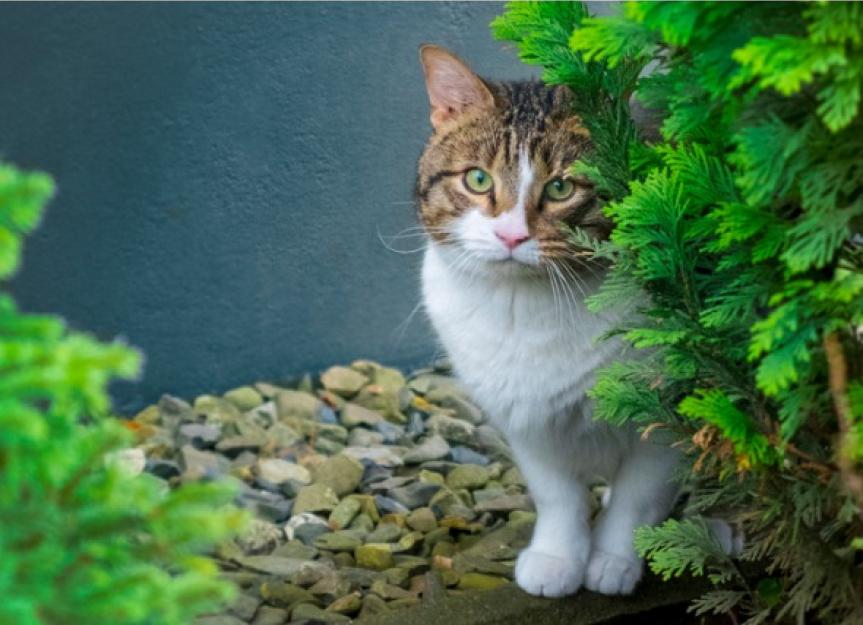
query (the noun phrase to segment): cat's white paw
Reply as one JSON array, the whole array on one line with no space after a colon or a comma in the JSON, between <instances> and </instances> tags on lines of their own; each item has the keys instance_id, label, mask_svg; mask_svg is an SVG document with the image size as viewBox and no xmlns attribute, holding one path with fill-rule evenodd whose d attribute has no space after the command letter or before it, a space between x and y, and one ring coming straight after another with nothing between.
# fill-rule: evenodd
<instances>
[{"instance_id":1,"label":"cat's white paw","mask_svg":"<svg viewBox=\"0 0 863 625\"><path fill-rule=\"evenodd\" d=\"M632 593L642 574L642 562L601 551L593 551L586 572L585 587L593 591L609 595L627 595Z\"/></svg>"},{"instance_id":2,"label":"cat's white paw","mask_svg":"<svg viewBox=\"0 0 863 625\"><path fill-rule=\"evenodd\" d=\"M581 587L584 575L584 562L574 559L566 559L534 550L526 549L519 555L515 569L515 575L516 581L521 588L530 594L547 597L558 597L573 594Z\"/></svg>"}]
</instances>

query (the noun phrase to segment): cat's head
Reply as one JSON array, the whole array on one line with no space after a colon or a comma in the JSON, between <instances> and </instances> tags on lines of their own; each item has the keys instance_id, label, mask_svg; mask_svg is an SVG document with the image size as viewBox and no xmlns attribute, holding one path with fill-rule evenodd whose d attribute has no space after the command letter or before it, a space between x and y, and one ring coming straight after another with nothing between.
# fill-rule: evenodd
<instances>
[{"instance_id":1,"label":"cat's head","mask_svg":"<svg viewBox=\"0 0 863 625\"><path fill-rule=\"evenodd\" d=\"M419 162L416 190L420 220L434 242L459 254L463 267L537 269L557 263L584 264L583 255L570 241L567 226L579 226L596 239L605 239L611 229L592 184L586 179L571 175L570 166L590 149L589 135L572 109L572 94L566 87L549 87L537 81L492 83L477 76L460 59L441 47L426 44L420 50L434 129Z\"/></svg>"}]
</instances>

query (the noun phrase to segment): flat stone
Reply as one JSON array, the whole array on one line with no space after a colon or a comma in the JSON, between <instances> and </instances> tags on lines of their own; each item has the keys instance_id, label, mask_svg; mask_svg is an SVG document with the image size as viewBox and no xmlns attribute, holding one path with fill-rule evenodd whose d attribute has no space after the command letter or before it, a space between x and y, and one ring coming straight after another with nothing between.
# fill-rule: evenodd
<instances>
[{"instance_id":1,"label":"flat stone","mask_svg":"<svg viewBox=\"0 0 863 625\"><path fill-rule=\"evenodd\" d=\"M381 446L379 447L347 447L341 452L345 455L361 461L366 460L378 465L386 467L393 467L402 466L403 462L400 456L390 447Z\"/></svg>"},{"instance_id":2,"label":"flat stone","mask_svg":"<svg viewBox=\"0 0 863 625\"><path fill-rule=\"evenodd\" d=\"M431 499L441 487L437 484L418 482L414 482L410 484L390 490L388 494L391 498L397 501L409 509L413 509L427 505Z\"/></svg>"},{"instance_id":3,"label":"flat stone","mask_svg":"<svg viewBox=\"0 0 863 625\"><path fill-rule=\"evenodd\" d=\"M295 538L294 534L296 529L302 526L309 525L317 525L322 527L326 530L329 529L326 521L325 521L318 516L310 512L296 513L287 521L284 527L285 533L288 540L292 540Z\"/></svg>"},{"instance_id":4,"label":"flat stone","mask_svg":"<svg viewBox=\"0 0 863 625\"><path fill-rule=\"evenodd\" d=\"M303 603L296 606L291 612L292 621L299 621L306 620L317 623L334 624L348 623L352 620L347 616L331 611L327 611L308 603Z\"/></svg>"},{"instance_id":5,"label":"flat stone","mask_svg":"<svg viewBox=\"0 0 863 625\"><path fill-rule=\"evenodd\" d=\"M227 472L230 467L230 463L228 459L220 455L213 453L199 450L191 445L184 445L181 449L181 459L182 465L186 473L193 479L197 479L205 476L212 477L217 477L222 475Z\"/></svg>"},{"instance_id":6,"label":"flat stone","mask_svg":"<svg viewBox=\"0 0 863 625\"><path fill-rule=\"evenodd\" d=\"M323 404L320 399L309 393L295 390L285 390L278 392L275 396L275 400L278 416L282 420L295 418L296 419L315 420Z\"/></svg>"},{"instance_id":7,"label":"flat stone","mask_svg":"<svg viewBox=\"0 0 863 625\"><path fill-rule=\"evenodd\" d=\"M374 425L375 430L384 436L384 441L386 444L395 445L401 443L405 438L406 432L403 426L398 424L392 423L388 421L382 421Z\"/></svg>"},{"instance_id":8,"label":"flat stone","mask_svg":"<svg viewBox=\"0 0 863 625\"><path fill-rule=\"evenodd\" d=\"M382 445L384 441L384 436L378 432L371 431L362 427L357 427L350 431L350 435L348 441L348 446L367 447Z\"/></svg>"},{"instance_id":9,"label":"flat stone","mask_svg":"<svg viewBox=\"0 0 863 625\"><path fill-rule=\"evenodd\" d=\"M191 405L183 399L167 394L163 394L158 403L158 409L162 414L172 416L183 416L194 412Z\"/></svg>"},{"instance_id":10,"label":"flat stone","mask_svg":"<svg viewBox=\"0 0 863 625\"><path fill-rule=\"evenodd\" d=\"M283 531L278 527L272 523L259 519L252 519L240 535L235 539L238 546L248 555L259 554L272 551L284 537Z\"/></svg>"},{"instance_id":11,"label":"flat stone","mask_svg":"<svg viewBox=\"0 0 863 625\"><path fill-rule=\"evenodd\" d=\"M519 486L526 487L526 482L521 472L517 467L513 466L505 471L502 476L500 481L503 486Z\"/></svg>"},{"instance_id":12,"label":"flat stone","mask_svg":"<svg viewBox=\"0 0 863 625\"><path fill-rule=\"evenodd\" d=\"M373 543L391 543L396 542L401 538L402 530L398 525L391 523L380 523L376 529L369 534L366 538L367 541Z\"/></svg>"},{"instance_id":13,"label":"flat stone","mask_svg":"<svg viewBox=\"0 0 863 625\"><path fill-rule=\"evenodd\" d=\"M359 614L359 621L365 623L376 623L379 617L391 611L386 602L381 598L374 594L369 594L363 597L362 603L362 607Z\"/></svg>"},{"instance_id":14,"label":"flat stone","mask_svg":"<svg viewBox=\"0 0 863 625\"><path fill-rule=\"evenodd\" d=\"M266 432L267 440L273 442L277 448L286 448L291 447L301 441L303 438L299 432L293 428L281 422L276 422Z\"/></svg>"},{"instance_id":15,"label":"flat stone","mask_svg":"<svg viewBox=\"0 0 863 625\"><path fill-rule=\"evenodd\" d=\"M306 560L266 555L252 555L239 558L237 560L240 565L246 568L256 571L268 574L288 577L297 573L302 569L302 567L310 562Z\"/></svg>"},{"instance_id":16,"label":"flat stone","mask_svg":"<svg viewBox=\"0 0 863 625\"><path fill-rule=\"evenodd\" d=\"M455 446L450 451L450 456L453 461L460 464L471 464L484 466L490 464L490 459L486 456L468 447L460 446Z\"/></svg>"},{"instance_id":17,"label":"flat stone","mask_svg":"<svg viewBox=\"0 0 863 625\"><path fill-rule=\"evenodd\" d=\"M363 465L355 458L345 454L340 454L329 458L313 470L314 483L330 487L339 497L352 493L359 485L362 479L364 471Z\"/></svg>"},{"instance_id":18,"label":"flat stone","mask_svg":"<svg viewBox=\"0 0 863 625\"><path fill-rule=\"evenodd\" d=\"M187 423L180 425L177 434L177 444L181 446L189 444L199 449L208 449L213 447L218 441L221 435L221 427L214 423L202 424L204 423Z\"/></svg>"},{"instance_id":19,"label":"flat stone","mask_svg":"<svg viewBox=\"0 0 863 625\"><path fill-rule=\"evenodd\" d=\"M247 594L241 593L234 600L228 608L229 612L243 621L247 623L253 618L258 608L262 604L259 598L251 596Z\"/></svg>"},{"instance_id":20,"label":"flat stone","mask_svg":"<svg viewBox=\"0 0 863 625\"><path fill-rule=\"evenodd\" d=\"M410 513L406 520L408 526L423 533L427 533L437 528L437 520L435 515L431 508L425 507L420 507Z\"/></svg>"},{"instance_id":21,"label":"flat stone","mask_svg":"<svg viewBox=\"0 0 863 625\"><path fill-rule=\"evenodd\" d=\"M335 366L328 369L320 376L321 382L325 389L342 396L349 397L356 394L365 385L369 382L368 377L350 368L339 366Z\"/></svg>"},{"instance_id":22,"label":"flat stone","mask_svg":"<svg viewBox=\"0 0 863 625\"><path fill-rule=\"evenodd\" d=\"M391 513L407 515L410 510L403 504L391 498L380 495L375 495L375 501L378 509L385 514Z\"/></svg>"},{"instance_id":23,"label":"flat stone","mask_svg":"<svg viewBox=\"0 0 863 625\"><path fill-rule=\"evenodd\" d=\"M259 458L255 466L255 472L262 478L277 485L289 481L293 481L308 485L311 481L311 474L306 468L291 462L276 458Z\"/></svg>"},{"instance_id":24,"label":"flat stone","mask_svg":"<svg viewBox=\"0 0 863 625\"><path fill-rule=\"evenodd\" d=\"M459 383L453 377L430 373L424 373L416 376L408 382L408 387L412 390L422 395L425 395L434 390L444 389L453 394L464 394Z\"/></svg>"},{"instance_id":25,"label":"flat stone","mask_svg":"<svg viewBox=\"0 0 863 625\"><path fill-rule=\"evenodd\" d=\"M332 574L324 576L309 588L309 592L322 599L325 603L329 603L341 596L349 592L352 584L335 570ZM346 554L341 553L337 556L342 556Z\"/></svg>"},{"instance_id":26,"label":"flat stone","mask_svg":"<svg viewBox=\"0 0 863 625\"><path fill-rule=\"evenodd\" d=\"M459 579L457 587L463 590L490 590L508 583L510 581L505 578L478 573L464 573Z\"/></svg>"},{"instance_id":27,"label":"flat stone","mask_svg":"<svg viewBox=\"0 0 863 625\"><path fill-rule=\"evenodd\" d=\"M489 454L492 458L512 462L512 453L503 436L497 429L487 424L484 424L477 427L474 433L476 442L483 451Z\"/></svg>"},{"instance_id":28,"label":"flat stone","mask_svg":"<svg viewBox=\"0 0 863 625\"><path fill-rule=\"evenodd\" d=\"M527 495L516 494L514 495L507 495L483 501L475 505L474 508L477 512L491 511L489 512L510 512L516 510L531 510L533 506L531 498Z\"/></svg>"},{"instance_id":29,"label":"flat stone","mask_svg":"<svg viewBox=\"0 0 863 625\"><path fill-rule=\"evenodd\" d=\"M352 530L343 530L320 535L314 541L314 546L319 549L330 551L352 551L362 544L362 540Z\"/></svg>"},{"instance_id":30,"label":"flat stone","mask_svg":"<svg viewBox=\"0 0 863 625\"><path fill-rule=\"evenodd\" d=\"M428 431L435 434L439 434L448 441L463 444L468 444L473 443L476 427L469 422L442 414L438 413L432 415L427 419L426 424Z\"/></svg>"},{"instance_id":31,"label":"flat stone","mask_svg":"<svg viewBox=\"0 0 863 625\"><path fill-rule=\"evenodd\" d=\"M389 544L369 543L357 547L355 551L355 558L358 566L370 569L381 571L394 566L393 553Z\"/></svg>"},{"instance_id":32,"label":"flat stone","mask_svg":"<svg viewBox=\"0 0 863 625\"><path fill-rule=\"evenodd\" d=\"M263 398L259 392L250 386L244 386L227 391L224 395L224 399L236 406L240 411L245 412L257 407L263 403Z\"/></svg>"},{"instance_id":33,"label":"flat stone","mask_svg":"<svg viewBox=\"0 0 863 625\"><path fill-rule=\"evenodd\" d=\"M353 592L338 598L331 603L325 610L346 615L354 615L359 611L362 605L361 593Z\"/></svg>"},{"instance_id":34,"label":"flat stone","mask_svg":"<svg viewBox=\"0 0 863 625\"><path fill-rule=\"evenodd\" d=\"M453 560L453 567L457 570L465 573L474 572L511 578L513 577L514 569L514 564L489 559L474 553L459 553L454 555Z\"/></svg>"},{"instance_id":35,"label":"flat stone","mask_svg":"<svg viewBox=\"0 0 863 625\"><path fill-rule=\"evenodd\" d=\"M279 546L270 555L292 558L311 560L318 556L318 551L315 547L304 544L300 541L295 539Z\"/></svg>"},{"instance_id":36,"label":"flat stone","mask_svg":"<svg viewBox=\"0 0 863 625\"><path fill-rule=\"evenodd\" d=\"M371 384L361 389L352 399L354 403L376 412L389 422L398 423L404 423L408 420L401 410L401 404L399 392L390 392L377 385Z\"/></svg>"},{"instance_id":37,"label":"flat stone","mask_svg":"<svg viewBox=\"0 0 863 625\"><path fill-rule=\"evenodd\" d=\"M338 530L347 527L359 513L362 506L361 502L357 499L348 497L339 502L329 516L328 522L331 529Z\"/></svg>"},{"instance_id":38,"label":"flat stone","mask_svg":"<svg viewBox=\"0 0 863 625\"><path fill-rule=\"evenodd\" d=\"M234 457L246 451L256 451L266 443L266 438L263 436L236 435L223 438L216 444L216 450L222 454L230 457Z\"/></svg>"},{"instance_id":39,"label":"flat stone","mask_svg":"<svg viewBox=\"0 0 863 625\"><path fill-rule=\"evenodd\" d=\"M425 395L426 400L447 409L453 411L455 417L466 421L474 425L480 425L485 419L483 413L478 407L464 397L461 392L455 393L449 388L436 388Z\"/></svg>"},{"instance_id":40,"label":"flat stone","mask_svg":"<svg viewBox=\"0 0 863 625\"><path fill-rule=\"evenodd\" d=\"M348 402L341 408L341 421L343 425L347 427L368 426L372 426L383 421L383 416L379 413L375 411L353 403Z\"/></svg>"},{"instance_id":41,"label":"flat stone","mask_svg":"<svg viewBox=\"0 0 863 625\"><path fill-rule=\"evenodd\" d=\"M280 607L290 608L302 603L310 603L315 604L319 602L310 592L294 584L274 580L265 582L261 585L260 590L261 597L268 603Z\"/></svg>"},{"instance_id":42,"label":"flat stone","mask_svg":"<svg viewBox=\"0 0 863 625\"><path fill-rule=\"evenodd\" d=\"M293 510L294 514L301 514L305 512L329 512L333 510L338 503L338 497L332 488L322 483L317 483L301 488L294 502Z\"/></svg>"},{"instance_id":43,"label":"flat stone","mask_svg":"<svg viewBox=\"0 0 863 625\"><path fill-rule=\"evenodd\" d=\"M262 605L258 610L254 618L251 622L251 625L284 625L287 621L289 612L281 608L277 608L270 606Z\"/></svg>"},{"instance_id":44,"label":"flat stone","mask_svg":"<svg viewBox=\"0 0 863 625\"><path fill-rule=\"evenodd\" d=\"M413 598L414 595L396 585L391 584L381 579L378 579L371 585L370 591L387 600L391 600L407 598Z\"/></svg>"},{"instance_id":45,"label":"flat stone","mask_svg":"<svg viewBox=\"0 0 863 625\"><path fill-rule=\"evenodd\" d=\"M450 446L442 435L437 434L429 437L417 446L407 451L402 459L407 464L419 464L430 461L443 459L450 454Z\"/></svg>"},{"instance_id":46,"label":"flat stone","mask_svg":"<svg viewBox=\"0 0 863 625\"><path fill-rule=\"evenodd\" d=\"M447 476L446 479L447 486L455 490L462 489L474 490L483 486L489 481L489 471L483 466L477 465L465 464L454 467Z\"/></svg>"},{"instance_id":47,"label":"flat stone","mask_svg":"<svg viewBox=\"0 0 863 625\"><path fill-rule=\"evenodd\" d=\"M194 405L194 412L205 417L207 422L218 423L222 424L235 422L242 417L241 411L231 403L222 398L209 395L203 395L196 398Z\"/></svg>"}]
</instances>

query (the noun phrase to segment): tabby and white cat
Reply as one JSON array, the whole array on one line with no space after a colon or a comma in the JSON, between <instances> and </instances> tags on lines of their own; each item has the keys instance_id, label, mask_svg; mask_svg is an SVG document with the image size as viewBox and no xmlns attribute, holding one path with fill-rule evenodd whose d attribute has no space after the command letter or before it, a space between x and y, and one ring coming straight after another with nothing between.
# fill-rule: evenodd
<instances>
[{"instance_id":1,"label":"tabby and white cat","mask_svg":"<svg viewBox=\"0 0 863 625\"><path fill-rule=\"evenodd\" d=\"M619 322L621 317L588 313L583 299L598 287L604 267L586 261L569 242L563 224L577 225L596 238L608 237L610 227L590 182L572 176L568 167L591 147L589 135L572 111L572 94L564 87L548 87L538 82L492 82L479 78L458 58L440 47L427 45L420 49L434 131L420 159L416 189L420 219L429 236L422 274L424 305L458 375L478 403L508 438L537 507L538 517L532 541L517 559L516 582L531 594L553 597L574 593L582 586L606 594L631 594L644 567L632 546L635 527L659 522L668 515L677 490L670 477L678 454L669 448L641 440L633 428L617 428L591 419L591 402L585 397L597 369L623 356L621 342L596 340ZM599 476L610 485L611 498L591 529L587 484Z\"/></svg>"}]
</instances>

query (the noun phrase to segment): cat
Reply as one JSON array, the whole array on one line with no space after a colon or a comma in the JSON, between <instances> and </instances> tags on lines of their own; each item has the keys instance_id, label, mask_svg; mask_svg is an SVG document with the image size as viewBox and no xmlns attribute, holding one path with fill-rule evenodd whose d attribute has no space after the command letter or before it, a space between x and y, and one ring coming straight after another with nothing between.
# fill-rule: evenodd
<instances>
[{"instance_id":1,"label":"cat","mask_svg":"<svg viewBox=\"0 0 863 625\"><path fill-rule=\"evenodd\" d=\"M423 304L458 376L478 404L507 438L536 505L537 520L530 545L517 556L515 582L528 593L549 597L573 594L582 587L605 594L631 594L642 576L643 564L632 545L634 528L666 519L678 490L671 477L679 454L669 447L643 440L635 429L592 420L592 405L586 394L594 382L596 370L626 356L623 342L598 339L632 313L634 302L613 314L597 315L586 310L585 297L597 290L607 268L589 259L571 243L564 225L577 226L600 241L610 235L611 225L602 211L602 201L589 181L570 174L570 165L591 149L589 134L573 111L573 94L563 86L547 86L538 81L494 82L479 78L456 55L436 45L423 45L420 51L434 130L419 160L416 190L419 218L428 236L422 270ZM610 499L591 529L588 484L598 477L610 484Z\"/></svg>"}]
</instances>

